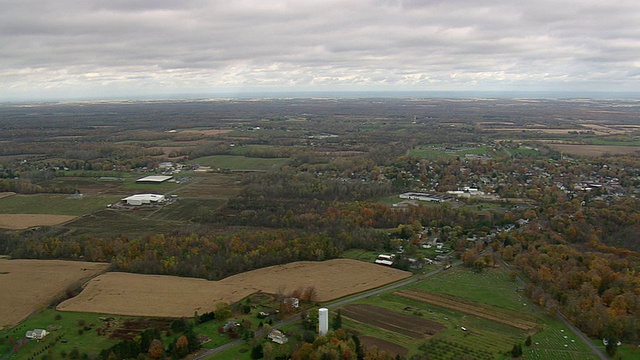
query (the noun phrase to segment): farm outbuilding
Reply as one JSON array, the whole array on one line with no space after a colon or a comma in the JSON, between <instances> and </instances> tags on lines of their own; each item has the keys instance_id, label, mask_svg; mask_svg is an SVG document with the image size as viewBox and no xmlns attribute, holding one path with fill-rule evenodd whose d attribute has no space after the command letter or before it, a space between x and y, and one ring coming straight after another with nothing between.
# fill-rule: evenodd
<instances>
[{"instance_id":1,"label":"farm outbuilding","mask_svg":"<svg viewBox=\"0 0 640 360\"><path fill-rule=\"evenodd\" d=\"M173 176L153 175L151 176L147 176L136 180L136 183L155 184L157 184L165 182L169 180L173 179Z\"/></svg>"},{"instance_id":2,"label":"farm outbuilding","mask_svg":"<svg viewBox=\"0 0 640 360\"><path fill-rule=\"evenodd\" d=\"M164 195L152 194L137 194L122 199L122 201L127 203L129 205L138 206L146 204L158 204L163 203L167 200Z\"/></svg>"}]
</instances>

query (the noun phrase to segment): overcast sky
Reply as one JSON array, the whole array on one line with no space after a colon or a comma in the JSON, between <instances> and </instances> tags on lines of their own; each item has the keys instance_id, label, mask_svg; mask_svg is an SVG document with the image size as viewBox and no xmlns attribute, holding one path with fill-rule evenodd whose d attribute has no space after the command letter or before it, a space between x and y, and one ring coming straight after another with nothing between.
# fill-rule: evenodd
<instances>
[{"instance_id":1,"label":"overcast sky","mask_svg":"<svg viewBox=\"0 0 640 360\"><path fill-rule=\"evenodd\" d=\"M54 98L95 98L198 93L241 93L261 91L415 91L467 90L473 91L640 91L640 0L628 0L243 0L0 0L0 100Z\"/></svg>"}]
</instances>

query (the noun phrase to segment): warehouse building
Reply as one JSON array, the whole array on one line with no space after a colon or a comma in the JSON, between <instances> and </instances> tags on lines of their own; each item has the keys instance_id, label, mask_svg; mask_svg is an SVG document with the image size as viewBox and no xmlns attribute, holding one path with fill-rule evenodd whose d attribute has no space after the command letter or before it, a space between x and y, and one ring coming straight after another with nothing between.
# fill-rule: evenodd
<instances>
[{"instance_id":1,"label":"warehouse building","mask_svg":"<svg viewBox=\"0 0 640 360\"><path fill-rule=\"evenodd\" d=\"M153 184L159 184L170 180L173 179L173 176L153 175L151 176L147 176L136 180L136 183Z\"/></svg>"},{"instance_id":2,"label":"warehouse building","mask_svg":"<svg viewBox=\"0 0 640 360\"><path fill-rule=\"evenodd\" d=\"M164 195L152 194L137 194L121 199L124 202L128 205L137 206L151 204L160 204L165 203L166 199Z\"/></svg>"}]
</instances>

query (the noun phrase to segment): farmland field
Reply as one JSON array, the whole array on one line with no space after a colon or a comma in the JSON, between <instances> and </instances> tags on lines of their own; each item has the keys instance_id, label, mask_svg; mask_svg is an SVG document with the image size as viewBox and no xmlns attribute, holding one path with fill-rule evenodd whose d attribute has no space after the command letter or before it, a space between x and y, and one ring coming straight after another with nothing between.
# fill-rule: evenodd
<instances>
[{"instance_id":1,"label":"farmland field","mask_svg":"<svg viewBox=\"0 0 640 360\"><path fill-rule=\"evenodd\" d=\"M303 289L309 286L314 286L317 293L317 301L324 302L367 290L409 277L410 273L359 261L344 259L337 259L323 262L298 262L264 268L239 274L217 281L169 276L131 274L114 272L101 275L89 282L81 294L60 304L57 309L65 311L94 312L112 314L147 316L190 317L196 310L200 313L211 311L217 302L236 302L255 292L277 293L280 289L286 293L296 289ZM149 299L163 299L163 301L149 301ZM346 278L343 274L351 274Z\"/></svg>"},{"instance_id":2,"label":"farmland field","mask_svg":"<svg viewBox=\"0 0 640 360\"><path fill-rule=\"evenodd\" d=\"M433 335L445 329L444 325L438 322L407 314L397 312L373 305L363 304L348 305L341 308L341 311L344 316L353 320L394 332L417 339L421 339L428 335Z\"/></svg>"},{"instance_id":3,"label":"farmland field","mask_svg":"<svg viewBox=\"0 0 640 360\"><path fill-rule=\"evenodd\" d=\"M389 341L408 350L409 355L426 353L432 359L457 359L465 357L483 359L505 358L505 354L515 343L523 343L527 336L532 336L532 346L523 348L527 358L544 359L595 359L586 346L565 326L558 320L544 313L536 306L532 304L518 291L518 284L511 279L508 272L500 268L488 269L479 274L467 269L456 267L396 290L360 300L356 304L374 306L404 316L409 316L419 321L428 320L442 324L446 328L425 339L419 340L409 334L394 332L387 324L352 320L347 312L343 312L344 326L359 334ZM438 302L425 302L421 296L412 297L398 296L404 294L430 295Z\"/></svg>"},{"instance_id":4,"label":"farmland field","mask_svg":"<svg viewBox=\"0 0 640 360\"><path fill-rule=\"evenodd\" d=\"M76 218L75 216L65 215L35 214L0 214L0 228L15 230L24 230L32 227L45 226L53 226L63 224Z\"/></svg>"},{"instance_id":5,"label":"farmland field","mask_svg":"<svg viewBox=\"0 0 640 360\"><path fill-rule=\"evenodd\" d=\"M213 156L209 156L196 159L190 162L205 166L209 166L213 168L217 168L241 171L243 170L260 171L264 171L276 168L286 163L289 160L285 158L250 158L242 156L226 155L215 155Z\"/></svg>"},{"instance_id":6,"label":"farmland field","mask_svg":"<svg viewBox=\"0 0 640 360\"><path fill-rule=\"evenodd\" d=\"M103 208L108 204L113 203L121 198L114 196L87 196L75 198L70 195L36 194L34 195L16 195L0 198L0 214L41 214L62 215L79 216L95 212L97 210Z\"/></svg>"},{"instance_id":7,"label":"farmland field","mask_svg":"<svg viewBox=\"0 0 640 360\"><path fill-rule=\"evenodd\" d=\"M505 310L495 307L471 301L448 295L439 294L423 290L403 290L396 292L396 295L438 306L473 315L523 330L533 330L537 325L531 317L517 312Z\"/></svg>"},{"instance_id":8,"label":"farmland field","mask_svg":"<svg viewBox=\"0 0 640 360\"><path fill-rule=\"evenodd\" d=\"M564 153L573 155L594 156L600 156L606 154L632 154L640 152L640 146L628 146L606 145L587 145L561 144L549 143L546 145L555 150Z\"/></svg>"},{"instance_id":9,"label":"farmland field","mask_svg":"<svg viewBox=\"0 0 640 360\"><path fill-rule=\"evenodd\" d=\"M1 321L0 328L17 324L32 313L47 305L66 290L83 279L87 279L106 270L109 264L51 260L0 260L0 302L0 317Z\"/></svg>"}]
</instances>

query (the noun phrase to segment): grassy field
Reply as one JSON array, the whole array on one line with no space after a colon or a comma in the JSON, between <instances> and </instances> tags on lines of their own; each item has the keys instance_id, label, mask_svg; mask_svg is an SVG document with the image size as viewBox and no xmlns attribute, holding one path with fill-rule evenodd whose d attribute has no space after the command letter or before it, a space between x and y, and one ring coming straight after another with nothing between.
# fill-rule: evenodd
<instances>
[{"instance_id":1,"label":"grassy field","mask_svg":"<svg viewBox=\"0 0 640 360\"><path fill-rule=\"evenodd\" d=\"M597 359L560 321L545 314L536 306L532 304L517 290L519 286L511 280L508 273L501 269L490 269L479 274L463 268L453 268L419 282L409 285L407 289L422 289L454 296L512 311L517 311L532 319L538 324L536 330L527 331L518 329L466 313L401 297L391 292L365 299L359 302L378 306L398 312L436 321L445 325L447 329L422 341L417 341L407 336L349 320L343 322L345 326L362 334L390 341L407 348L412 355L427 351L433 359L457 359L465 355L470 355L478 359L508 359L507 354L515 343L523 344L527 336L532 335L532 346L523 348L527 358L544 359ZM359 256L354 251L350 256Z\"/></svg>"},{"instance_id":2,"label":"grassy field","mask_svg":"<svg viewBox=\"0 0 640 360\"><path fill-rule=\"evenodd\" d=\"M10 350L8 338L19 339L23 338L27 330L44 329L51 333L42 341L27 341L24 346L20 346L18 352L13 354L10 359L20 360L25 359L38 358L49 353L51 359L63 359L62 352L68 354L75 348L81 349L81 354L97 354L102 350L113 345L119 341L105 336L97 336L95 328L100 326L102 322L99 318L104 315L81 313L63 313L50 309L44 309L6 334L0 347L0 354L5 354ZM93 325L92 331L85 331L84 326ZM86 324L81 326L78 324Z\"/></svg>"},{"instance_id":3,"label":"grassy field","mask_svg":"<svg viewBox=\"0 0 640 360\"><path fill-rule=\"evenodd\" d=\"M70 195L47 194L19 195L18 194L0 199L0 214L42 214L63 215L80 216L92 213L98 210L106 207L106 205L117 201L120 197L108 196L85 196L78 198L74 198Z\"/></svg>"},{"instance_id":4,"label":"grassy field","mask_svg":"<svg viewBox=\"0 0 640 360\"><path fill-rule=\"evenodd\" d=\"M184 223L162 220L157 220L153 218L153 212L144 210L134 211L125 210L127 211L106 210L106 209L73 221L69 226L74 229L76 235L80 235L85 234L98 237L111 237L123 234L133 237L159 233L168 233L174 230L178 226L185 226Z\"/></svg>"},{"instance_id":5,"label":"grassy field","mask_svg":"<svg viewBox=\"0 0 640 360\"><path fill-rule=\"evenodd\" d=\"M279 158L250 158L242 156L226 155L213 155L192 160L191 163L196 163L202 166L209 166L213 168L219 168L239 171L243 170L252 171L264 171L276 169L286 163L289 159Z\"/></svg>"}]
</instances>

